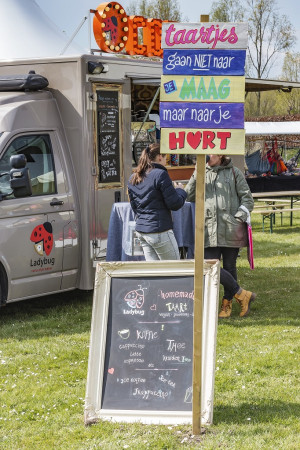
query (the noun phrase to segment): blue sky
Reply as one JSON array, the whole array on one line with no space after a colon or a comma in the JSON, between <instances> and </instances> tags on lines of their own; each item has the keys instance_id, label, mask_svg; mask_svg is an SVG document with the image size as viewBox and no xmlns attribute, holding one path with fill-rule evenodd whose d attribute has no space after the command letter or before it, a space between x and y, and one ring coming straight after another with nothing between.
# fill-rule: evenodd
<instances>
[{"instance_id":1,"label":"blue sky","mask_svg":"<svg viewBox=\"0 0 300 450\"><path fill-rule=\"evenodd\" d=\"M84 17L87 16L89 9L95 9L103 1L99 0L35 0L36 2L54 23L70 37L78 27ZM300 15L299 0L277 0L278 12L287 16L295 28L298 41L293 50L300 53ZM198 22L201 14L209 14L213 0L207 0L203 1L203 6L201 6L201 0L178 0L183 17L187 17L190 22ZM75 40L85 51L89 48L88 25L86 21ZM120 3L125 10L133 0L121 0ZM96 48L96 44L92 42L92 48ZM278 65L278 70L281 68Z\"/></svg>"}]
</instances>

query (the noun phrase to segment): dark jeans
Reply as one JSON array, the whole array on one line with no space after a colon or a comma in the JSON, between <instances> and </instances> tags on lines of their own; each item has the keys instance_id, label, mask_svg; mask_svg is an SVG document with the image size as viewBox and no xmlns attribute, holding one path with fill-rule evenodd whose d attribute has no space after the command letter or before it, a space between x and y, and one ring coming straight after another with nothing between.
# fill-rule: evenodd
<instances>
[{"instance_id":1,"label":"dark jeans","mask_svg":"<svg viewBox=\"0 0 300 450\"><path fill-rule=\"evenodd\" d=\"M231 300L238 291L240 287L237 282L237 275L236 262L239 250L239 248L225 247L208 247L204 249L204 255L205 259L221 259L222 256L223 263L223 267L220 271L220 282L224 288L224 299Z\"/></svg>"}]
</instances>

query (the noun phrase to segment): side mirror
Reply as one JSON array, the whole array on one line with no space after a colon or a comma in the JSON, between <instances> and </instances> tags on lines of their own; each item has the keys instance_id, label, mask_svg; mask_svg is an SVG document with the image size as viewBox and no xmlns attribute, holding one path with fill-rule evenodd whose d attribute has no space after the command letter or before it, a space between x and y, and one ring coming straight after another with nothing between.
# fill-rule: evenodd
<instances>
[{"instance_id":1,"label":"side mirror","mask_svg":"<svg viewBox=\"0 0 300 450\"><path fill-rule=\"evenodd\" d=\"M32 192L31 179L30 180L29 170L26 166L27 161L25 155L21 154L17 155L11 156L10 160L10 164L12 168L10 171L10 185L15 197L17 198L31 196Z\"/></svg>"}]
</instances>

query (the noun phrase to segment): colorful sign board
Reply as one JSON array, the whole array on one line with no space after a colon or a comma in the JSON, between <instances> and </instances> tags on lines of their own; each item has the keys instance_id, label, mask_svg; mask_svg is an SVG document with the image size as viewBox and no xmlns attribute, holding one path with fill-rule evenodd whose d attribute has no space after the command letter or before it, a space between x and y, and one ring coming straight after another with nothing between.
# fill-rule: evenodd
<instances>
[{"instance_id":1,"label":"colorful sign board","mask_svg":"<svg viewBox=\"0 0 300 450\"><path fill-rule=\"evenodd\" d=\"M246 55L248 27L246 23L208 23L164 23L162 34L162 48L164 48L163 75L161 79L160 116L162 152L180 154L205 154L210 153L243 154L245 134L244 127L244 110L245 82L244 71Z\"/></svg>"},{"instance_id":2,"label":"colorful sign board","mask_svg":"<svg viewBox=\"0 0 300 450\"><path fill-rule=\"evenodd\" d=\"M222 154L243 155L244 151L245 129L212 129L194 128L190 129L182 128L161 128L161 153L188 154Z\"/></svg>"},{"instance_id":3,"label":"colorful sign board","mask_svg":"<svg viewBox=\"0 0 300 450\"><path fill-rule=\"evenodd\" d=\"M161 78L161 91L160 100L165 101L184 102L182 101L199 102L244 102L245 90L245 77L215 76L207 76L203 77L197 76L175 76L163 75Z\"/></svg>"},{"instance_id":4,"label":"colorful sign board","mask_svg":"<svg viewBox=\"0 0 300 450\"><path fill-rule=\"evenodd\" d=\"M205 128L244 128L244 103L194 103L160 102L160 126L165 128L172 127L181 128L179 127L194 128L198 127Z\"/></svg>"},{"instance_id":5,"label":"colorful sign board","mask_svg":"<svg viewBox=\"0 0 300 450\"><path fill-rule=\"evenodd\" d=\"M163 75L194 75L198 76L215 75L220 75L243 76L245 72L245 68L246 50L233 50L229 49L219 50L207 50L189 49L185 50L175 49L164 49L163 68Z\"/></svg>"},{"instance_id":6,"label":"colorful sign board","mask_svg":"<svg viewBox=\"0 0 300 450\"><path fill-rule=\"evenodd\" d=\"M162 23L162 36L161 45L163 49L171 48L182 49L197 48L202 49L224 49L228 48L235 49L246 49L248 44L247 40L248 28L247 23L216 23L212 22L208 23L172 23Z\"/></svg>"}]
</instances>

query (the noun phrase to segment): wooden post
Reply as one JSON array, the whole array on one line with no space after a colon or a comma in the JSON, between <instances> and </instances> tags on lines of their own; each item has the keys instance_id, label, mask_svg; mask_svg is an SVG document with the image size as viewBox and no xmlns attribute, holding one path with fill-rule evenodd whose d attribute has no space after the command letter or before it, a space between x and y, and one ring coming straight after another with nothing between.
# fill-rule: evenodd
<instances>
[{"instance_id":1,"label":"wooden post","mask_svg":"<svg viewBox=\"0 0 300 450\"><path fill-rule=\"evenodd\" d=\"M197 166L196 201L195 224L195 259L194 282L194 314L193 337L193 397L192 430L194 435L199 435L201 432L201 392L202 370L202 329L203 307L203 296L204 252L204 223L205 185L205 171L206 159L205 155L197 155ZM209 16L207 15L201 15L200 22L209 22Z\"/></svg>"}]
</instances>

